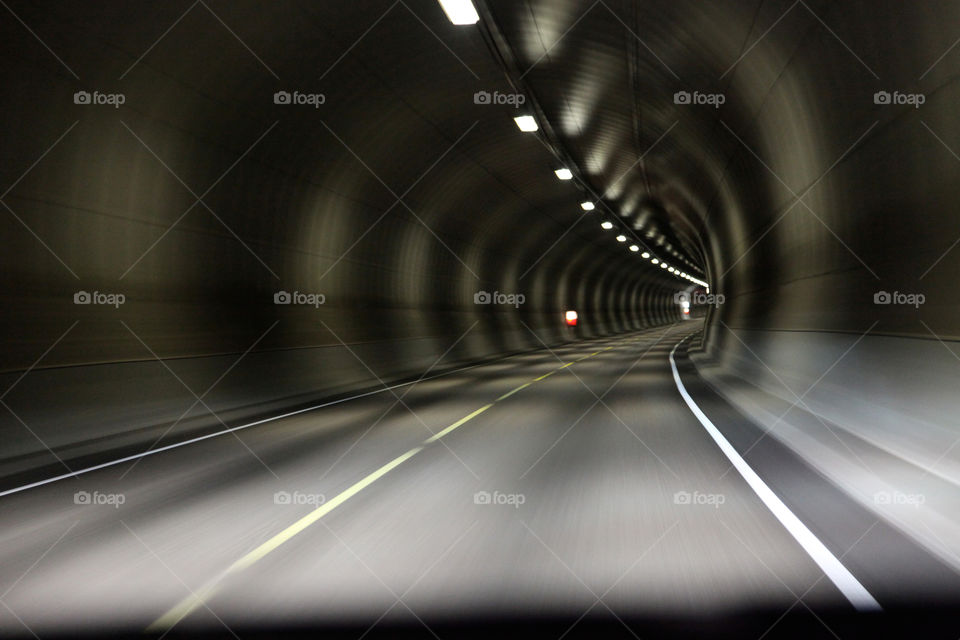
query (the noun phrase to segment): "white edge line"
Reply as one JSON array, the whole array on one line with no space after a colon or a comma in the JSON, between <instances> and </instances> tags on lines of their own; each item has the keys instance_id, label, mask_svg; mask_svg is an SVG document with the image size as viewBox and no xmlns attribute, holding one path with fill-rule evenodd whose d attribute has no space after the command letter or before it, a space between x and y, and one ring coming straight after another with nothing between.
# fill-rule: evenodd
<instances>
[{"instance_id":1,"label":"white edge line","mask_svg":"<svg viewBox=\"0 0 960 640\"><path fill-rule=\"evenodd\" d=\"M470 365L416 380L406 382L319 404L252 422L146 451L67 473L6 490L0 492L0 498L13 494L62 480L120 464L230 433L338 404L445 376L482 366L489 366L498 362L498 360ZM524 353L519 353L514 356L528 355Z\"/></svg>"},{"instance_id":2,"label":"white edge line","mask_svg":"<svg viewBox=\"0 0 960 640\"><path fill-rule=\"evenodd\" d=\"M687 405L722 451L755 493L798 543L858 611L878 611L882 609L879 603L855 577L785 504L753 470L698 406L686 390L680 378L674 358L675 350L688 338L685 338L675 345L669 356L672 373L678 389Z\"/></svg>"}]
</instances>

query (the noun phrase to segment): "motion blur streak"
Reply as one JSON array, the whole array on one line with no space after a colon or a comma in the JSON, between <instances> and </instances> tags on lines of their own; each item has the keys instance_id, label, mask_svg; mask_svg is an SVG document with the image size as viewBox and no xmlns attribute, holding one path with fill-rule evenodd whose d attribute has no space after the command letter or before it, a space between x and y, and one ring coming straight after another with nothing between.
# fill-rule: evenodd
<instances>
[{"instance_id":1,"label":"motion blur streak","mask_svg":"<svg viewBox=\"0 0 960 640\"><path fill-rule=\"evenodd\" d=\"M107 634L404 636L653 637L960 636L952 611L960 604L960 307L955 282L960 263L960 45L960 0L916 3L869 0L271 0L1 1L0 238L0 635L44 638Z\"/></svg>"}]
</instances>

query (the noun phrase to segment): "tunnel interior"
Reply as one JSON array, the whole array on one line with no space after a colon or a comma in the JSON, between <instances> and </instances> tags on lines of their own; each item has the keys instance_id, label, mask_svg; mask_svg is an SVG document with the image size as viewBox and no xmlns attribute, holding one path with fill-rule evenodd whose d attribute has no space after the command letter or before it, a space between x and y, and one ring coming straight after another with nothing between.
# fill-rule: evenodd
<instances>
[{"instance_id":1,"label":"tunnel interior","mask_svg":"<svg viewBox=\"0 0 960 640\"><path fill-rule=\"evenodd\" d=\"M475 17L457 25L444 1L416 0L337 2L232 0L71 2L8 0L2 5L2 284L0 500L19 500L11 515L30 514L29 489L103 464L264 422L258 429L285 439L283 417L440 376L476 375L477 386L511 363L664 330L661 376L628 377L634 407L677 383L690 376L726 404L734 423L752 424L824 482L945 568L943 578L904 577L915 598L890 590L890 600L916 605L946 601L960 567L960 412L956 412L960 323L954 283L960 263L960 119L959 4L810 0L597 0L472 0ZM32 529L17 524L5 539L12 546ZM443 389L414 408L428 410L445 397ZM541 400L564 407L564 392ZM789 504L804 517L805 499Z\"/></svg>"}]
</instances>

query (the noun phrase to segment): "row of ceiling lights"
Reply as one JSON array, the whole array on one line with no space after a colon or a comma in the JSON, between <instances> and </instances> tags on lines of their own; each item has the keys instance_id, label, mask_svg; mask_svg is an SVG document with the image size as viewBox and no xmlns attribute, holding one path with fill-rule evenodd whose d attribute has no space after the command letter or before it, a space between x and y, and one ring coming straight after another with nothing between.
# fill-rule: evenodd
<instances>
[{"instance_id":1,"label":"row of ceiling lights","mask_svg":"<svg viewBox=\"0 0 960 640\"><path fill-rule=\"evenodd\" d=\"M651 263L665 269L670 273L700 286L707 287L707 283L688 274L654 257L645 250L640 256L646 259L650 259ZM539 129L536 121L532 115L522 115L514 118L519 129L523 132L535 132ZM573 179L573 173L567 168L555 169L556 178L564 181ZM594 202L587 200L580 203L581 210L588 213L596 208ZM602 221L601 226L603 230L612 230L614 225L611 221ZM625 243L628 239L624 234L620 234L615 237L618 242ZM635 244L631 244L628 249L632 252L637 252L641 249Z\"/></svg>"},{"instance_id":2,"label":"row of ceiling lights","mask_svg":"<svg viewBox=\"0 0 960 640\"><path fill-rule=\"evenodd\" d=\"M456 25L467 25L474 24L479 21L479 16L471 0L439 0L440 4L450 21ZM651 264L656 265L670 273L703 287L708 287L707 283L690 275L666 263L645 251L640 254L642 258L650 260ZM516 124L521 132L536 132L539 128L535 118L531 115L525 114L514 118ZM573 174L569 168L560 168L555 170L557 178L564 181L573 179ZM595 202L586 200L580 203L581 208L585 213L595 210ZM613 230L614 224L608 220L601 223L602 230ZM621 243L625 243L628 239L624 234L618 234L615 239ZM630 252L639 252L641 247L632 243L629 247Z\"/></svg>"}]
</instances>

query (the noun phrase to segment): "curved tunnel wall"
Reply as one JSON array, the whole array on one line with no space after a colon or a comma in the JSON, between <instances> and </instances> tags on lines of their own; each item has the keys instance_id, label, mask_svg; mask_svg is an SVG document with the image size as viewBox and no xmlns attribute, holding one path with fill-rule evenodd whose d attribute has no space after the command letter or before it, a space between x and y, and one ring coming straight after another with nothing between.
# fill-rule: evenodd
<instances>
[{"instance_id":1,"label":"curved tunnel wall","mask_svg":"<svg viewBox=\"0 0 960 640\"><path fill-rule=\"evenodd\" d=\"M434 2L395 7L340 60L340 54L387 8L360 3L239 3L120 5L99 8L24 2L11 4L56 56L13 19L2 24L6 55L18 60L4 70L4 211L2 376L8 410L0 420L7 474L54 462L46 446L68 460L151 441L174 423L170 437L322 397L518 350L676 321L672 286L660 273L636 269L636 257L580 218L578 190L553 178L554 159L534 137L516 131L510 107L472 104L474 91L510 90L478 32L452 29ZM527 300L519 307L473 304L476 291L523 293ZM78 291L124 294L122 306L74 305L73 295ZM279 290L324 294L323 306L273 304ZM276 91L324 94L322 106L274 104ZM77 91L123 94L122 106L74 103ZM578 309L582 323L574 332L562 325L562 311Z\"/></svg>"},{"instance_id":2,"label":"curved tunnel wall","mask_svg":"<svg viewBox=\"0 0 960 640\"><path fill-rule=\"evenodd\" d=\"M748 419L764 427L764 436L778 439L869 510L880 509L873 497L909 478L910 490L925 495L943 528L933 535L905 514L897 524L955 566L959 546L951 542L946 553L938 540L960 540L952 493L960 480L960 419L955 400L960 370L957 296L952 285L960 263L960 221L955 204L960 197L959 52L956 43L960 4L848 1L666 2L576 2L492 0L486 3L526 72L524 79L566 148L599 193L610 193L607 205L623 218L661 259L689 259L724 302L706 310L706 337L691 351L700 373ZM725 98L720 107L677 99L698 94Z\"/></svg>"}]
</instances>

